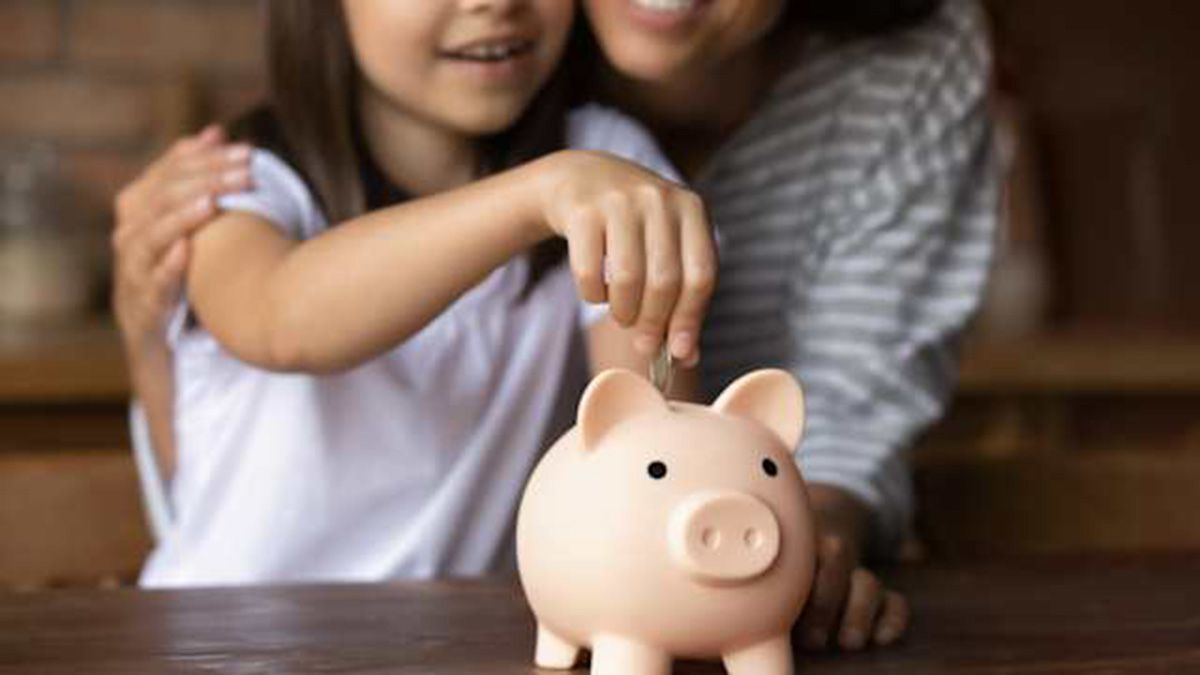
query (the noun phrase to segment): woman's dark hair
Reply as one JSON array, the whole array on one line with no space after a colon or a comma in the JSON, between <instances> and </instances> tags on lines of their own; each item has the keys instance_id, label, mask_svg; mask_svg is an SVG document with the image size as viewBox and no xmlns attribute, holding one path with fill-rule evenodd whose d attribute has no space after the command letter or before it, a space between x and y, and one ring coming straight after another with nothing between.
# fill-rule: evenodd
<instances>
[{"instance_id":1,"label":"woman's dark hair","mask_svg":"<svg viewBox=\"0 0 1200 675\"><path fill-rule=\"evenodd\" d=\"M789 0L784 22L798 22L814 30L847 33L867 34L902 28L921 22L933 14L942 5L942 0Z\"/></svg>"},{"instance_id":2,"label":"woman's dark hair","mask_svg":"<svg viewBox=\"0 0 1200 675\"><path fill-rule=\"evenodd\" d=\"M268 93L267 105L236 122L232 135L243 138L282 155L307 181L331 225L408 198L380 176L361 133L359 95L360 77L341 2L330 0L266 0ZM513 127L483 141L481 173L495 173L564 147L567 102L563 75L560 67ZM554 238L532 252L533 280L562 259L565 247Z\"/></svg>"}]
</instances>

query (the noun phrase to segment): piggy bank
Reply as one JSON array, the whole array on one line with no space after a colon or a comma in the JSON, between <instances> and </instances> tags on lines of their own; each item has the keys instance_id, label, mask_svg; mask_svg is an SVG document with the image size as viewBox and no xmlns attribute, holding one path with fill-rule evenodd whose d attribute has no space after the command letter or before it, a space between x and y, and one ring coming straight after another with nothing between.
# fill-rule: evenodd
<instances>
[{"instance_id":1,"label":"piggy bank","mask_svg":"<svg viewBox=\"0 0 1200 675\"><path fill-rule=\"evenodd\" d=\"M590 649L593 675L645 675L670 673L672 658L721 659L730 674L774 675L794 672L790 632L809 594L815 567L814 526L804 485L791 454L803 432L804 408L802 389L790 374L777 370L758 370L734 382L711 407L665 400L646 380L628 371L608 370L592 381L580 402L577 424L551 447L529 479L517 517L517 554L521 581L538 624L535 660L539 668L573 669L583 649Z\"/></svg>"}]
</instances>

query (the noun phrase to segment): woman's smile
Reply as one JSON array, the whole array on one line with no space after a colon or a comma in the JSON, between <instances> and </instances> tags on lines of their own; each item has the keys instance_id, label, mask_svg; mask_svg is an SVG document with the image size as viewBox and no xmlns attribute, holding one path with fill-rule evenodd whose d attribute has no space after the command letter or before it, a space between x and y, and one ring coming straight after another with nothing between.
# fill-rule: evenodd
<instances>
[{"instance_id":1,"label":"woman's smile","mask_svg":"<svg viewBox=\"0 0 1200 675\"><path fill-rule=\"evenodd\" d=\"M687 28L694 24L712 4L711 0L629 0L629 12L631 23L643 29L668 32Z\"/></svg>"}]
</instances>

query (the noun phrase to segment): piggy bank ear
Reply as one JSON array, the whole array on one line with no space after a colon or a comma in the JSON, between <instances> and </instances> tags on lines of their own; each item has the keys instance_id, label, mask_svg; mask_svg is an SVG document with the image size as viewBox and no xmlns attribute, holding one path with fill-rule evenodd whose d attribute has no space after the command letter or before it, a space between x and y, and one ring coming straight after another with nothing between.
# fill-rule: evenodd
<instances>
[{"instance_id":1,"label":"piggy bank ear","mask_svg":"<svg viewBox=\"0 0 1200 675\"><path fill-rule=\"evenodd\" d=\"M753 372L738 379L722 393L712 407L719 412L756 421L765 426L777 435L789 451L794 451L798 445L803 432L805 416L803 391L794 377L786 371L775 369L767 369Z\"/></svg>"},{"instance_id":2,"label":"piggy bank ear","mask_svg":"<svg viewBox=\"0 0 1200 675\"><path fill-rule=\"evenodd\" d=\"M645 379L627 370L614 369L604 371L591 382L583 394L578 413L578 424L581 431L585 450L593 450L602 438L617 424L629 418L654 411L668 411L669 407L662 395Z\"/></svg>"}]
</instances>

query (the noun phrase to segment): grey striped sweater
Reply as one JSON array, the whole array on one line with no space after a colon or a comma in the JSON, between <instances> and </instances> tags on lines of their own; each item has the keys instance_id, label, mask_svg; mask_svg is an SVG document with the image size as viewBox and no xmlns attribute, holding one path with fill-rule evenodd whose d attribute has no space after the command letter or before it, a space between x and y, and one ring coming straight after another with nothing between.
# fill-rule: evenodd
<instances>
[{"instance_id":1,"label":"grey striped sweater","mask_svg":"<svg viewBox=\"0 0 1200 675\"><path fill-rule=\"evenodd\" d=\"M795 373L807 391L807 432L797 457L808 481L840 486L873 506L876 552L890 554L908 531L915 507L904 450L943 410L953 390L957 364L955 342L982 297L993 248L999 187L987 101L991 65L984 16L976 0L948 0L938 14L916 29L850 42L814 41L776 87L758 113L722 148L693 186L704 197L721 236L721 273L702 340L705 392L712 397L740 374L761 366L783 367Z\"/></svg>"}]
</instances>

